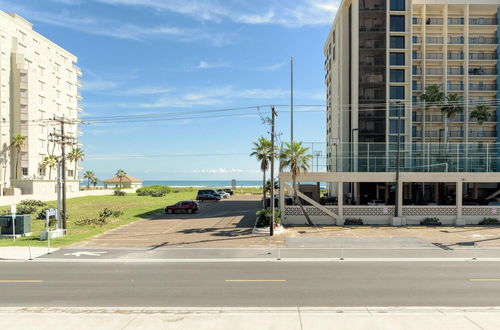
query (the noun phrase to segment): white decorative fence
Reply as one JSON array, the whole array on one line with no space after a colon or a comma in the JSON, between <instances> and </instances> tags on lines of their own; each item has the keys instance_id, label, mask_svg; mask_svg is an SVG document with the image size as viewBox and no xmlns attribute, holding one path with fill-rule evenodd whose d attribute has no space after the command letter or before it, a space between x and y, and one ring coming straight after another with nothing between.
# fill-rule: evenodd
<instances>
[{"instance_id":1,"label":"white decorative fence","mask_svg":"<svg viewBox=\"0 0 500 330\"><path fill-rule=\"evenodd\" d=\"M488 206L464 206L460 209L462 214L459 220L459 209L455 206L403 206L401 211L404 225L418 225L423 218L432 217L437 217L443 225L453 225L459 223L470 225L478 224L483 218L496 218L500 220L500 207ZM375 225L389 225L395 213L395 206L355 206L349 205L342 207L342 214L337 221L319 209L313 206L303 206L306 212L314 223L322 225L329 225L342 224L346 218L357 218L362 219L364 224ZM283 223L290 225L299 225L308 223L300 207L286 205L283 214ZM336 206L324 206L336 215L339 215L339 208Z\"/></svg>"}]
</instances>

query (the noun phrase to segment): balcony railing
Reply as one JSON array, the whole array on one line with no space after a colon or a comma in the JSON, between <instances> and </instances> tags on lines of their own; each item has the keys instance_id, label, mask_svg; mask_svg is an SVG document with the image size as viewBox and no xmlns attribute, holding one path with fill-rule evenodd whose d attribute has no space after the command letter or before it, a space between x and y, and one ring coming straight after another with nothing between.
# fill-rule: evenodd
<instances>
[{"instance_id":1,"label":"balcony railing","mask_svg":"<svg viewBox=\"0 0 500 330\"><path fill-rule=\"evenodd\" d=\"M469 68L469 75L477 76L490 75L496 75L498 74L496 68Z\"/></svg>"},{"instance_id":2,"label":"balcony railing","mask_svg":"<svg viewBox=\"0 0 500 330\"><path fill-rule=\"evenodd\" d=\"M413 52L412 55L412 59L422 59L422 53L418 52Z\"/></svg>"},{"instance_id":3,"label":"balcony railing","mask_svg":"<svg viewBox=\"0 0 500 330\"><path fill-rule=\"evenodd\" d=\"M469 53L469 59L474 60L497 60L498 58L498 54L496 53Z\"/></svg>"},{"instance_id":4,"label":"balcony railing","mask_svg":"<svg viewBox=\"0 0 500 330\"><path fill-rule=\"evenodd\" d=\"M443 37L426 37L426 43L429 44L442 44L443 42Z\"/></svg>"},{"instance_id":5,"label":"balcony railing","mask_svg":"<svg viewBox=\"0 0 500 330\"><path fill-rule=\"evenodd\" d=\"M498 44L498 38L494 37L470 37L469 40L469 44L471 45L482 44L480 45L489 44Z\"/></svg>"},{"instance_id":6,"label":"balcony railing","mask_svg":"<svg viewBox=\"0 0 500 330\"><path fill-rule=\"evenodd\" d=\"M462 131L450 131L449 134L450 137L455 138L460 138L464 137L464 132Z\"/></svg>"},{"instance_id":7,"label":"balcony railing","mask_svg":"<svg viewBox=\"0 0 500 330\"><path fill-rule=\"evenodd\" d=\"M422 23L422 19L417 17L413 17L412 20L412 24L415 25L421 25Z\"/></svg>"},{"instance_id":8,"label":"balcony railing","mask_svg":"<svg viewBox=\"0 0 500 330\"><path fill-rule=\"evenodd\" d=\"M443 58L443 54L441 53L427 53L426 55L426 59L431 60L442 60Z\"/></svg>"},{"instance_id":9,"label":"balcony railing","mask_svg":"<svg viewBox=\"0 0 500 330\"><path fill-rule=\"evenodd\" d=\"M497 136L497 135L496 131L472 131L472 129L469 133L469 137L474 138L492 138Z\"/></svg>"},{"instance_id":10,"label":"balcony railing","mask_svg":"<svg viewBox=\"0 0 500 330\"><path fill-rule=\"evenodd\" d=\"M413 36L412 39L412 43L415 44L421 44L422 42L422 38L420 37Z\"/></svg>"},{"instance_id":11,"label":"balcony railing","mask_svg":"<svg viewBox=\"0 0 500 330\"><path fill-rule=\"evenodd\" d=\"M463 91L464 89L464 88L463 84L448 84L447 86L449 91Z\"/></svg>"},{"instance_id":12,"label":"balcony railing","mask_svg":"<svg viewBox=\"0 0 500 330\"><path fill-rule=\"evenodd\" d=\"M470 18L469 20L469 24L472 25L498 25L498 19L496 18Z\"/></svg>"},{"instance_id":13,"label":"balcony railing","mask_svg":"<svg viewBox=\"0 0 500 330\"><path fill-rule=\"evenodd\" d=\"M380 25L364 26L360 26L359 28L360 32L381 32L386 30L386 29L385 25L379 24Z\"/></svg>"},{"instance_id":14,"label":"balcony railing","mask_svg":"<svg viewBox=\"0 0 500 330\"><path fill-rule=\"evenodd\" d=\"M448 24L451 25L464 25L465 19L464 21L464 17L449 17L448 20Z\"/></svg>"},{"instance_id":15,"label":"balcony railing","mask_svg":"<svg viewBox=\"0 0 500 330\"><path fill-rule=\"evenodd\" d=\"M462 53L456 53L448 52L447 56L448 60L463 60L464 58L464 54Z\"/></svg>"},{"instance_id":16,"label":"balcony railing","mask_svg":"<svg viewBox=\"0 0 500 330\"><path fill-rule=\"evenodd\" d=\"M461 37L448 37L448 44L452 45L453 44L464 44L464 38L460 36Z\"/></svg>"},{"instance_id":17,"label":"balcony railing","mask_svg":"<svg viewBox=\"0 0 500 330\"><path fill-rule=\"evenodd\" d=\"M422 84L420 83L413 83L412 86L412 90L415 91L421 91L422 89Z\"/></svg>"},{"instance_id":18,"label":"balcony railing","mask_svg":"<svg viewBox=\"0 0 500 330\"><path fill-rule=\"evenodd\" d=\"M447 71L447 74L450 75L462 75L464 74L464 70L463 67L449 67Z\"/></svg>"},{"instance_id":19,"label":"balcony railing","mask_svg":"<svg viewBox=\"0 0 500 330\"><path fill-rule=\"evenodd\" d=\"M469 84L469 90L474 91L495 91L498 89L496 84Z\"/></svg>"},{"instance_id":20,"label":"balcony railing","mask_svg":"<svg viewBox=\"0 0 500 330\"><path fill-rule=\"evenodd\" d=\"M427 68L426 70L426 74L429 75L443 75L443 69L441 68Z\"/></svg>"},{"instance_id":21,"label":"balcony railing","mask_svg":"<svg viewBox=\"0 0 500 330\"><path fill-rule=\"evenodd\" d=\"M441 18L427 18L425 22L426 22L426 25L442 25L443 23L443 19Z\"/></svg>"}]
</instances>

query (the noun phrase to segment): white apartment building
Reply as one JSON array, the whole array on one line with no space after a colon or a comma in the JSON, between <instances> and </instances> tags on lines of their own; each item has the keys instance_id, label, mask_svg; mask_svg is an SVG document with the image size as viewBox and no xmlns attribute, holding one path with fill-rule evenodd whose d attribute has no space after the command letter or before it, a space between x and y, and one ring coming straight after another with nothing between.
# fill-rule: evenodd
<instances>
[{"instance_id":1,"label":"white apartment building","mask_svg":"<svg viewBox=\"0 0 500 330\"><path fill-rule=\"evenodd\" d=\"M54 116L73 123L65 124L65 135L69 135L77 139L81 133L76 123L82 108L80 104L81 96L79 92L81 71L76 65L77 57L33 30L32 24L16 14L8 14L0 11L0 162L0 192L10 194L21 190L23 194L35 194L54 193L56 189L56 169L41 166L43 160L47 155L61 156L60 146L52 141L50 134L61 134L61 125L53 120ZM69 192L78 190L78 175L74 171L74 166L68 162L67 171L67 184ZM15 135L26 136L26 140L18 155L18 150L11 146ZM67 152L71 151L72 145L66 147ZM79 146L76 142L73 147Z\"/></svg>"}]
</instances>

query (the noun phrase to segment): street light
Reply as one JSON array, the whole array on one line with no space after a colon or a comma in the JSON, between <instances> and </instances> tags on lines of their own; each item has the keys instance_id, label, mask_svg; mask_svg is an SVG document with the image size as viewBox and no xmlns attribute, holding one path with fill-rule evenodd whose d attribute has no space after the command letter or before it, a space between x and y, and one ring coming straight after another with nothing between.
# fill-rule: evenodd
<instances>
[{"instance_id":1,"label":"street light","mask_svg":"<svg viewBox=\"0 0 500 330\"><path fill-rule=\"evenodd\" d=\"M359 128L354 128L352 129L351 130L351 143L350 147L351 151L351 172L354 172L354 133L355 131L359 131ZM350 182L351 204L354 200L354 182Z\"/></svg>"},{"instance_id":2,"label":"street light","mask_svg":"<svg viewBox=\"0 0 500 330\"><path fill-rule=\"evenodd\" d=\"M400 151L401 129L401 120L402 104L401 102L397 102L398 115L397 130L397 144L396 167L396 173L395 206L395 217L398 218L400 213L399 204L399 200L401 192L399 188L400 178Z\"/></svg>"}]
</instances>

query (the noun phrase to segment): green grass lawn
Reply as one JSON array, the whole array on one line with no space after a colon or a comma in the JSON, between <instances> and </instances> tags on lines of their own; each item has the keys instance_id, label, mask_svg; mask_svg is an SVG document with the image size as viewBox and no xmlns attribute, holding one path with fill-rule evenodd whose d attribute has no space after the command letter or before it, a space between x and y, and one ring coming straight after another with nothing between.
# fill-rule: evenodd
<instances>
[{"instance_id":1,"label":"green grass lawn","mask_svg":"<svg viewBox=\"0 0 500 330\"><path fill-rule=\"evenodd\" d=\"M60 247L88 239L91 237L109 230L161 212L166 205L172 204L181 200L190 200L195 198L197 192L193 191L184 191L168 194L164 197L138 196L134 194L128 194L125 196L92 196L68 199L68 234L67 236L51 240L51 246ZM46 246L48 242L39 240L39 235L40 231L44 230L45 221L41 220L36 220L36 215L31 215L31 231L34 236L20 238L14 243L12 239L4 238L0 240L0 246ZM101 227L97 226L76 226L75 221L86 218L98 217L99 213L105 208L122 211L124 214L117 218L109 218L109 223ZM55 202L47 203L54 208Z\"/></svg>"}]
</instances>

